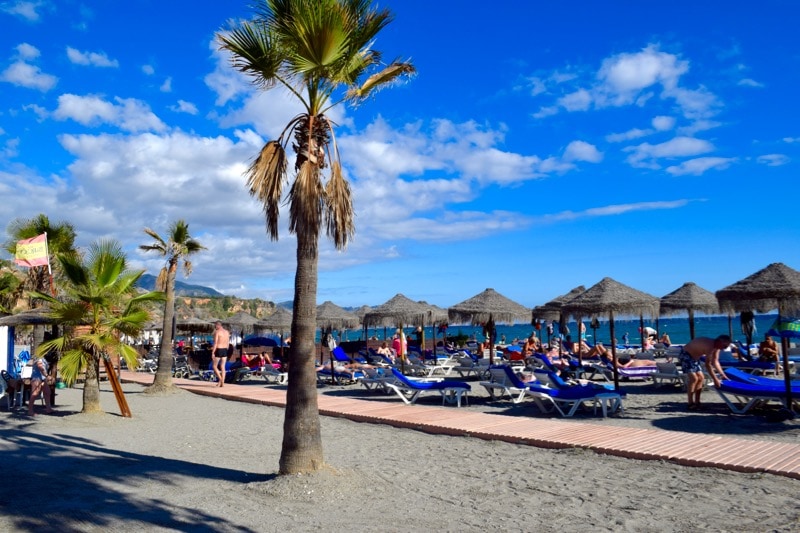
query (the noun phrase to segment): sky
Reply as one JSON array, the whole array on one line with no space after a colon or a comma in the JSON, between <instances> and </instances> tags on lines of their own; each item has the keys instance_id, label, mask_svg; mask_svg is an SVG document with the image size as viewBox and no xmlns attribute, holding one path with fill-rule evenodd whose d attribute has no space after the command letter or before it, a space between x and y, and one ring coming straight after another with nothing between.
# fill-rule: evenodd
<instances>
[{"instance_id":1,"label":"sky","mask_svg":"<svg viewBox=\"0 0 800 533\"><path fill-rule=\"evenodd\" d=\"M376 4L391 10L395 18L379 35L374 45L386 59L412 60L418 72L412 79L381 91L357 108L337 107L331 113L345 174L353 189L356 235L345 251L336 251L323 233L320 243L318 300L351 307L382 304L397 293L448 308L490 287L528 308L545 303L579 285L592 286L606 276L660 298L690 280L713 292L778 261L800 270L796 196L790 192L800 165L800 51L796 35L800 4L790 0L709 2L571 1L560 2L387 0ZM137 249L150 241L145 226L167 236L169 223L181 218L207 250L192 257L193 275L177 279L239 297L282 302L293 298L296 242L282 214L279 240L267 238L262 207L246 190L244 172L265 142L277 137L300 108L281 90L263 91L233 69L215 40L216 33L254 15L249 1L0 1L0 225L40 214L75 225L79 247L109 237L123 243L131 266L157 275L164 259Z\"/></svg>"}]
</instances>

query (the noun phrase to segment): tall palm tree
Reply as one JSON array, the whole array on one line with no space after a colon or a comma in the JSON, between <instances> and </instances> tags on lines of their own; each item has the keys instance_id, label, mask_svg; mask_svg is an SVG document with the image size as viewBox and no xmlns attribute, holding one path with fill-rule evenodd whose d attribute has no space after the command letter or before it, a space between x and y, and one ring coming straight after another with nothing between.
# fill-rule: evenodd
<instances>
[{"instance_id":1,"label":"tall palm tree","mask_svg":"<svg viewBox=\"0 0 800 533\"><path fill-rule=\"evenodd\" d=\"M2 245L12 256L16 254L16 247L18 241L35 237L44 233L47 234L48 251L51 258L59 254L74 254L76 233L72 224L67 222L51 222L48 216L43 213L29 219L19 218L12 220L7 227L8 240ZM44 267L38 267L28 268L24 279L23 288L28 291L48 292L55 295L57 282L60 276L59 263L51 261L51 273ZM33 344L30 349L35 350L44 339L44 325L35 325L33 329ZM40 304L33 300L28 303L31 308L35 308Z\"/></svg>"},{"instance_id":2,"label":"tall palm tree","mask_svg":"<svg viewBox=\"0 0 800 533\"><path fill-rule=\"evenodd\" d=\"M159 273L156 283L156 290L164 291L166 296L164 307L161 343L158 362L158 367L153 384L145 390L150 393L163 393L173 388L171 368L173 363L172 356L173 331L172 326L175 313L175 284L179 262L183 261L184 274L187 278L192 273L192 264L188 257L206 248L189 235L188 224L181 219L172 223L169 228L168 241L153 230L145 227L144 232L155 240L154 244L147 245L140 245L140 249L147 251L154 251L166 258L166 263Z\"/></svg>"},{"instance_id":3,"label":"tall palm tree","mask_svg":"<svg viewBox=\"0 0 800 533\"><path fill-rule=\"evenodd\" d=\"M339 103L357 104L379 89L415 72L411 62L382 63L380 52L372 48L376 35L393 19L390 11L373 9L370 0L261 0L255 8L256 19L217 35L221 48L231 53L232 66L251 77L254 83L266 90L280 85L290 92L303 107L303 112L290 121L278 139L267 142L246 172L250 194L263 202L267 233L271 239L278 240L278 218L284 187L288 183L286 146L290 142L295 153L294 180L288 192L289 230L297 236L296 269L287 402L279 473L288 474L318 470L323 464L314 364L315 327L319 235L322 225L338 250L344 249L354 232L351 192L348 182L344 179L331 121L326 114ZM327 184L323 182L322 170L330 168Z\"/></svg>"},{"instance_id":4,"label":"tall palm tree","mask_svg":"<svg viewBox=\"0 0 800 533\"><path fill-rule=\"evenodd\" d=\"M101 358L119 356L125 359L131 369L136 363L137 351L121 339L123 335L135 337L140 333L149 317L145 304L165 299L163 293L156 291L138 294L136 283L145 271L128 271L126 257L119 243L111 240L102 240L91 245L85 258L77 254L58 254L57 259L64 275L63 295L57 298L45 293L33 292L31 297L49 302L52 317L65 326L63 335L42 343L37 351L41 356L57 350L60 354L59 371L67 385L74 383L80 371L85 370L82 413L101 412L99 392L99 366Z\"/></svg>"},{"instance_id":5,"label":"tall palm tree","mask_svg":"<svg viewBox=\"0 0 800 533\"><path fill-rule=\"evenodd\" d=\"M21 274L17 271L11 269L9 261L0 260L0 313L11 313L23 295L23 282Z\"/></svg>"}]
</instances>

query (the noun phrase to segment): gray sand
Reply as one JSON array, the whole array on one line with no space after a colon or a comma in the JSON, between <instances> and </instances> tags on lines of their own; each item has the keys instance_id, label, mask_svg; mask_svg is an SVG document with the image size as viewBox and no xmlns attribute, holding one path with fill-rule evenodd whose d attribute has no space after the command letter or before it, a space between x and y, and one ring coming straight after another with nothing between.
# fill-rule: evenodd
<instances>
[{"instance_id":1,"label":"gray sand","mask_svg":"<svg viewBox=\"0 0 800 533\"><path fill-rule=\"evenodd\" d=\"M328 469L312 476L276 476L282 436L283 409L203 397L186 392L160 397L145 396L140 385L124 384L133 419L121 418L107 383L103 383L102 405L109 415L80 416L81 389L58 390L57 415L30 418L15 411L0 411L3 486L0 490L0 531L29 531L51 528L61 531L498 531L797 531L800 520L799 481L769 474L746 474L707 468L691 468L664 462L622 459L580 449L550 450L463 437L437 436L410 430L322 417L323 442ZM732 417L717 403L700 415L682 411L680 392L659 391L655 399L642 390L627 401L625 416L604 420L581 416L581 422L702 431L798 442L798 423L769 424L756 417ZM488 404L476 394L469 409L539 417L532 405ZM353 387L324 387L320 392L383 401L400 402ZM709 402L720 401L713 392L705 395ZM262 387L264 382L252 380L246 386ZM435 397L421 403L437 404Z\"/></svg>"}]
</instances>

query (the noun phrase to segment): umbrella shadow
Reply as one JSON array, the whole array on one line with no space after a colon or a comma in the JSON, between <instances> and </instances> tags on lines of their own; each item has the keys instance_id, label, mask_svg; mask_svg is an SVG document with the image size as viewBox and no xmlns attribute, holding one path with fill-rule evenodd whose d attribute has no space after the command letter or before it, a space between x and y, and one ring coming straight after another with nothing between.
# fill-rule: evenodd
<instances>
[{"instance_id":1,"label":"umbrella shadow","mask_svg":"<svg viewBox=\"0 0 800 533\"><path fill-rule=\"evenodd\" d=\"M127 485L153 483L178 485L178 477L231 481L241 483L264 482L277 476L201 464L194 462L110 449L91 439L57 434L41 435L26 431L27 424L17 423L14 427L0 426L0 440L4 445L0 463L6 482L0 486L0 509L17 530L57 529L64 531L83 531L90 525L101 528L140 527L148 524L162 528L207 532L223 530L254 531L231 522L227 518L196 509L133 494L123 489Z\"/></svg>"},{"instance_id":2,"label":"umbrella shadow","mask_svg":"<svg viewBox=\"0 0 800 533\"><path fill-rule=\"evenodd\" d=\"M706 404L701 413L693 413L682 416L664 417L652 421L652 427L664 430L703 434L712 434L730 436L740 436L780 434L789 431L797 431L797 426L792 424L778 424L768 421L767 417L759 414L734 415L723 404ZM675 406L664 405L663 409L671 408L675 411L685 411L685 404L675 404Z\"/></svg>"}]
</instances>

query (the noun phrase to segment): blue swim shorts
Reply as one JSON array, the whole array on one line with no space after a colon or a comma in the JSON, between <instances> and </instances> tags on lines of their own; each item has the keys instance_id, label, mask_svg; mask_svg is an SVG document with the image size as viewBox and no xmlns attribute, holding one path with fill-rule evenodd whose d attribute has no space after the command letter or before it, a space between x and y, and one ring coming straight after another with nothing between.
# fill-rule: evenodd
<instances>
[{"instance_id":1,"label":"blue swim shorts","mask_svg":"<svg viewBox=\"0 0 800 533\"><path fill-rule=\"evenodd\" d=\"M685 373L696 372L704 372L700 361L693 358L688 352L682 350L679 356L679 360L681 364L682 371Z\"/></svg>"}]
</instances>

